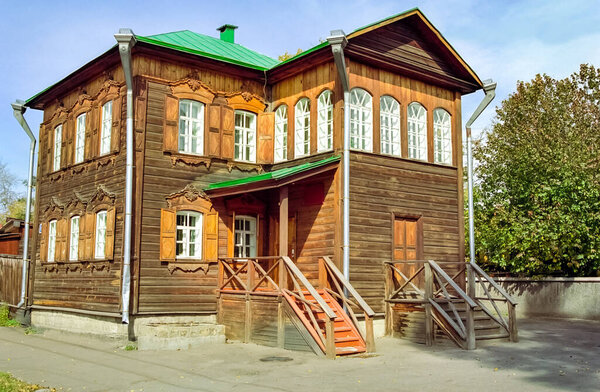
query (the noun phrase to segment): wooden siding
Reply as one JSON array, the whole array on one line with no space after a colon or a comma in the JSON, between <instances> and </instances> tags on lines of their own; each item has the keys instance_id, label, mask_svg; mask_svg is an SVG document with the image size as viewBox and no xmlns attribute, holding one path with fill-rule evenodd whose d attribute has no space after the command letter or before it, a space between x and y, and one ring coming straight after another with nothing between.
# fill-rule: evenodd
<instances>
[{"instance_id":1,"label":"wooden siding","mask_svg":"<svg viewBox=\"0 0 600 392\"><path fill-rule=\"evenodd\" d=\"M9 304L14 305L19 304L21 292L21 281L23 261L16 256L6 256L0 255L0 301Z\"/></svg>"},{"instance_id":2,"label":"wooden siding","mask_svg":"<svg viewBox=\"0 0 600 392\"><path fill-rule=\"evenodd\" d=\"M457 169L438 165L430 165L397 158L380 156L373 154L353 152L350 157L350 247L350 281L374 310L378 312L383 311L384 285L383 262L392 260L392 232L393 214L421 216L423 227L423 258L439 261L461 261L462 251L460 242L462 229L458 211L463 207L458 205Z\"/></svg>"}]
</instances>

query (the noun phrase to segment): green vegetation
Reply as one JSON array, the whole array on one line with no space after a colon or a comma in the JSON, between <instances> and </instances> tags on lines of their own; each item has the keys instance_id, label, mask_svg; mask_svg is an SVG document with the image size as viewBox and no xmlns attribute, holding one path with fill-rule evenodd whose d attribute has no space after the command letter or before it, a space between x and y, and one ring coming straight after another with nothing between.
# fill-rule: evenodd
<instances>
[{"instance_id":1,"label":"green vegetation","mask_svg":"<svg viewBox=\"0 0 600 392\"><path fill-rule=\"evenodd\" d=\"M278 60L281 62L282 62L291 58L303 52L303 50L299 48L295 54L291 54L286 51L284 54L278 56Z\"/></svg>"},{"instance_id":2,"label":"green vegetation","mask_svg":"<svg viewBox=\"0 0 600 392\"><path fill-rule=\"evenodd\" d=\"M25 392L34 391L45 388L38 385L33 384L29 384L15 378L8 373L0 372L0 392ZM57 391L53 388L50 388L51 391Z\"/></svg>"},{"instance_id":3,"label":"green vegetation","mask_svg":"<svg viewBox=\"0 0 600 392\"><path fill-rule=\"evenodd\" d=\"M579 71L562 80L556 80L546 75L537 75L531 82L519 82L516 91L497 108L495 123L481 141L475 145L474 156L479 163L476 172L477 185L475 190L476 248L478 262L493 271L505 271L517 274L534 275L600 276L600 70L588 65L582 65Z\"/></svg>"},{"instance_id":4,"label":"green vegetation","mask_svg":"<svg viewBox=\"0 0 600 392\"><path fill-rule=\"evenodd\" d=\"M13 327L21 325L18 321L10 318L9 310L8 306L4 305L0 307L0 326L5 327Z\"/></svg>"},{"instance_id":5,"label":"green vegetation","mask_svg":"<svg viewBox=\"0 0 600 392\"><path fill-rule=\"evenodd\" d=\"M133 351L137 350L137 346L136 345L132 343L129 343L123 347L123 350L128 351Z\"/></svg>"}]
</instances>

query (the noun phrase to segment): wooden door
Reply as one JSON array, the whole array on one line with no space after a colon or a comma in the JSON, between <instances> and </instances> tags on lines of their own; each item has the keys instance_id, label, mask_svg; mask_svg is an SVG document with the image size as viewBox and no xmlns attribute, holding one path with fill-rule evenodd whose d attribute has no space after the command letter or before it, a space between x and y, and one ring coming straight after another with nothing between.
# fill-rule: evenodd
<instances>
[{"instance_id":1,"label":"wooden door","mask_svg":"<svg viewBox=\"0 0 600 392\"><path fill-rule=\"evenodd\" d=\"M296 216L294 215L289 217L288 224L288 256L295 262L297 258L297 250L296 243L297 245L296 236Z\"/></svg>"},{"instance_id":2,"label":"wooden door","mask_svg":"<svg viewBox=\"0 0 600 392\"><path fill-rule=\"evenodd\" d=\"M407 217L395 216L393 224L393 261L407 262L422 259L422 230L419 218L413 217ZM422 263L399 263L395 265L408 278L414 275L418 269L422 266ZM418 277L411 282L423 289L424 276L421 272Z\"/></svg>"}]
</instances>

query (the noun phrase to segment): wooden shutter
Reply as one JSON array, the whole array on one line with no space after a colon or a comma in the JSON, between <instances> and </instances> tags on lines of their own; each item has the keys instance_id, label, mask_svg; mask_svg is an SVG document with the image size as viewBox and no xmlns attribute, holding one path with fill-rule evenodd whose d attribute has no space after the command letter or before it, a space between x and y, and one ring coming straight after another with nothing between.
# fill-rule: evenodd
<instances>
[{"instance_id":1,"label":"wooden shutter","mask_svg":"<svg viewBox=\"0 0 600 392\"><path fill-rule=\"evenodd\" d=\"M46 173L48 174L53 172L53 160L54 156L53 149L53 142L54 138L53 131L48 127L46 127L45 148L46 152L45 157L46 169Z\"/></svg>"},{"instance_id":2,"label":"wooden shutter","mask_svg":"<svg viewBox=\"0 0 600 392\"><path fill-rule=\"evenodd\" d=\"M86 228L87 230L86 223L89 218L89 214L81 214L79 220L79 234L78 241L79 239L78 250L78 260L86 260L86 237L87 235Z\"/></svg>"},{"instance_id":3,"label":"wooden shutter","mask_svg":"<svg viewBox=\"0 0 600 392\"><path fill-rule=\"evenodd\" d=\"M88 213L90 214L86 214L85 223L85 245L84 260L94 260L95 238L95 232L96 214L92 213Z\"/></svg>"},{"instance_id":4,"label":"wooden shutter","mask_svg":"<svg viewBox=\"0 0 600 392\"><path fill-rule=\"evenodd\" d=\"M175 261L176 251L176 212L173 210L165 209L161 209L161 219L160 242L160 261Z\"/></svg>"},{"instance_id":5,"label":"wooden shutter","mask_svg":"<svg viewBox=\"0 0 600 392\"><path fill-rule=\"evenodd\" d=\"M206 106L206 113L208 114L208 118L209 128L207 133L205 151L208 156L220 157L221 151L221 145L220 147L221 139L221 117L222 105L218 104L211 104Z\"/></svg>"},{"instance_id":6,"label":"wooden shutter","mask_svg":"<svg viewBox=\"0 0 600 392\"><path fill-rule=\"evenodd\" d=\"M67 223L67 219L62 219L57 221L56 228L56 234L55 257L55 261L67 261L67 229L68 225Z\"/></svg>"},{"instance_id":7,"label":"wooden shutter","mask_svg":"<svg viewBox=\"0 0 600 392\"><path fill-rule=\"evenodd\" d=\"M48 249L48 224L49 223L46 222L42 223L42 231L40 237L40 246L39 250L40 254L40 260L41 262L45 262L47 261Z\"/></svg>"},{"instance_id":8,"label":"wooden shutter","mask_svg":"<svg viewBox=\"0 0 600 392\"><path fill-rule=\"evenodd\" d=\"M66 143L66 153L62 159L66 167L67 166L72 165L74 161L74 133L72 123L69 121L65 121L63 124L63 136L62 136Z\"/></svg>"},{"instance_id":9,"label":"wooden shutter","mask_svg":"<svg viewBox=\"0 0 600 392\"><path fill-rule=\"evenodd\" d=\"M165 116L164 129L163 148L165 151L176 152L178 151L178 130L179 108L179 101L176 97L170 96L166 96L165 105Z\"/></svg>"},{"instance_id":10,"label":"wooden shutter","mask_svg":"<svg viewBox=\"0 0 600 392\"><path fill-rule=\"evenodd\" d=\"M216 261L218 257L218 231L219 227L218 222L218 214L214 209L210 212L205 214L204 219L204 250L203 259L209 261Z\"/></svg>"},{"instance_id":11,"label":"wooden shutter","mask_svg":"<svg viewBox=\"0 0 600 392\"><path fill-rule=\"evenodd\" d=\"M235 114L234 109L228 106L222 106L221 111L222 120L221 147L222 159L233 159L234 151L234 142L235 120Z\"/></svg>"},{"instance_id":12,"label":"wooden shutter","mask_svg":"<svg viewBox=\"0 0 600 392\"><path fill-rule=\"evenodd\" d=\"M121 104L123 100L120 98L114 98L112 105L112 118L111 141L111 152L118 152L120 148L121 120L122 109Z\"/></svg>"},{"instance_id":13,"label":"wooden shutter","mask_svg":"<svg viewBox=\"0 0 600 392\"><path fill-rule=\"evenodd\" d=\"M115 229L115 225L116 221L115 216L115 208L113 207L107 211L106 222L106 227L105 250L105 259L110 260L114 260L114 251Z\"/></svg>"},{"instance_id":14,"label":"wooden shutter","mask_svg":"<svg viewBox=\"0 0 600 392\"><path fill-rule=\"evenodd\" d=\"M61 151L60 168L66 168L69 164L68 159L69 149L68 136L66 124L62 124L61 137Z\"/></svg>"},{"instance_id":15,"label":"wooden shutter","mask_svg":"<svg viewBox=\"0 0 600 392\"><path fill-rule=\"evenodd\" d=\"M97 155L97 151L93 148L98 146L95 141L98 131L97 121L94 121L97 111L96 107L86 113L85 124L84 153L84 160L92 159L93 157Z\"/></svg>"},{"instance_id":16,"label":"wooden shutter","mask_svg":"<svg viewBox=\"0 0 600 392\"><path fill-rule=\"evenodd\" d=\"M257 159L258 163L272 163L274 158L274 112L258 113L258 121L257 138L258 142L257 149Z\"/></svg>"}]
</instances>

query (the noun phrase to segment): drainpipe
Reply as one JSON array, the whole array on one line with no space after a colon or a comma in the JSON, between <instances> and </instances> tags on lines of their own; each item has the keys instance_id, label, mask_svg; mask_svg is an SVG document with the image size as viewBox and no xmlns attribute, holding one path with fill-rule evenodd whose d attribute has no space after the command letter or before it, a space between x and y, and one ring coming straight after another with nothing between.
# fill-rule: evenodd
<instances>
[{"instance_id":1,"label":"drainpipe","mask_svg":"<svg viewBox=\"0 0 600 392\"><path fill-rule=\"evenodd\" d=\"M125 216L124 221L125 225L124 234L123 259L122 293L122 324L129 324L129 312L131 276L130 270L131 260L131 232L132 210L133 165L133 158L134 154L133 143L133 84L132 71L131 50L136 42L132 29L120 29L118 33L114 36L117 41L127 88L127 98L126 105L127 109L126 118L126 174L125 197Z\"/></svg>"},{"instance_id":2,"label":"drainpipe","mask_svg":"<svg viewBox=\"0 0 600 392\"><path fill-rule=\"evenodd\" d=\"M475 246L474 223L473 183L473 168L472 145L471 126L483 111L495 97L495 93L496 83L490 79L483 81L483 88L485 95L483 99L472 115L466 123L467 149L468 171L468 204L469 226L470 263L475 263Z\"/></svg>"},{"instance_id":3,"label":"drainpipe","mask_svg":"<svg viewBox=\"0 0 600 392\"><path fill-rule=\"evenodd\" d=\"M22 100L17 100L11 104L14 116L30 139L30 153L28 179L28 183L26 203L25 226L23 249L23 258L21 286L21 296L17 308L21 307L25 304L25 300L27 287L27 279L29 263L28 261L29 241L29 236L30 228L29 228L31 204L33 170L34 160L36 140L23 115L25 113L26 109Z\"/></svg>"},{"instance_id":4,"label":"drainpipe","mask_svg":"<svg viewBox=\"0 0 600 392\"><path fill-rule=\"evenodd\" d=\"M342 85L344 97L344 130L343 153L343 275L349 281L349 193L349 183L350 173L349 160L350 138L350 96L349 79L346 67L344 53L344 49L348 42L343 30L333 30L327 39L331 46L335 63Z\"/></svg>"}]
</instances>

